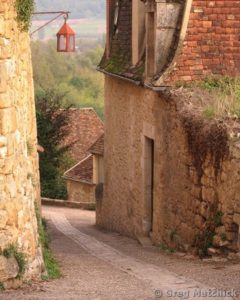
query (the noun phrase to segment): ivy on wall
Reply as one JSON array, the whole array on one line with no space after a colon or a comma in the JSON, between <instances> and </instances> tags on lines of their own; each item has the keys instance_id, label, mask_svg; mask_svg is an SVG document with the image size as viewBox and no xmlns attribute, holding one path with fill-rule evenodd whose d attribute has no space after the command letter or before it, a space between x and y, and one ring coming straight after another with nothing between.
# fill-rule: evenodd
<instances>
[{"instance_id":1,"label":"ivy on wall","mask_svg":"<svg viewBox=\"0 0 240 300\"><path fill-rule=\"evenodd\" d=\"M18 21L20 28L23 31L28 31L31 23L31 17L34 11L34 0L16 0L17 22Z\"/></svg>"}]
</instances>

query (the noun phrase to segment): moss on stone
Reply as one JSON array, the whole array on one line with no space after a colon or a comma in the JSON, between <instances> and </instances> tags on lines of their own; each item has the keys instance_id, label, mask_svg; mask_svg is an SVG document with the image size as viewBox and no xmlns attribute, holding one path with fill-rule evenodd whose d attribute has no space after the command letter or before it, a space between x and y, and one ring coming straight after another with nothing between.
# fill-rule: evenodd
<instances>
[{"instance_id":1,"label":"moss on stone","mask_svg":"<svg viewBox=\"0 0 240 300\"><path fill-rule=\"evenodd\" d=\"M31 24L31 18L34 11L34 0L16 0L15 7L16 5L17 16L17 20L22 31L28 31Z\"/></svg>"},{"instance_id":2,"label":"moss on stone","mask_svg":"<svg viewBox=\"0 0 240 300\"><path fill-rule=\"evenodd\" d=\"M47 231L47 224L46 220L41 218L41 216L37 203L35 203L35 209L38 226L39 242L42 248L43 254L44 263L47 271L47 275L43 275L42 278L44 280L53 279L57 279L63 276L62 275L62 274L58 265L58 264L54 258L51 250L49 245L50 241Z\"/></svg>"},{"instance_id":3,"label":"moss on stone","mask_svg":"<svg viewBox=\"0 0 240 300\"><path fill-rule=\"evenodd\" d=\"M25 271L27 262L26 261L26 256L24 252L19 251L16 245L10 244L7 248L2 251L2 255L7 258L9 258L13 257L16 259L19 269L19 270L18 274L16 278L21 278Z\"/></svg>"}]
</instances>

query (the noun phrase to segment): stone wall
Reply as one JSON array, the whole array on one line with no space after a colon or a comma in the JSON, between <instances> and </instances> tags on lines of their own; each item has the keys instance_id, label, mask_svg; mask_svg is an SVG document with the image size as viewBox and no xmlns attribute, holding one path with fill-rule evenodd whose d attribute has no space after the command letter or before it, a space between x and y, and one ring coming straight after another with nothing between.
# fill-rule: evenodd
<instances>
[{"instance_id":1,"label":"stone wall","mask_svg":"<svg viewBox=\"0 0 240 300\"><path fill-rule=\"evenodd\" d=\"M25 254L27 262L25 276L27 278L31 278L40 274L40 268L42 263L41 252L38 241L37 224L35 212L35 203L39 203L39 186L38 163L35 110L31 62L30 43L28 34L19 31L14 8L15 1L11 0L1 0L0 5L0 253L11 245L16 246L17 250ZM0 282L5 282L14 278L18 272L18 267L14 259L7 259L3 256L0 256ZM15 264L15 269L11 266Z\"/></svg>"},{"instance_id":2,"label":"stone wall","mask_svg":"<svg viewBox=\"0 0 240 300\"><path fill-rule=\"evenodd\" d=\"M200 252L206 250L205 240L216 247L217 251L222 248L236 251L238 247L238 239L240 220L240 202L239 198L240 186L240 177L239 170L240 159L239 144L235 143L229 147L229 140L221 153L216 149L216 153L220 153L217 158L206 154L212 152L208 148L202 161L198 164L198 150L191 137L198 134L198 130L201 126L194 125L194 119L186 118L186 114L181 112L177 105L179 98L169 99L153 91L132 84L122 80L106 76L105 83L105 117L105 178L103 199L99 198L97 202L97 221L98 225L135 238L146 235L146 210L148 205L146 201L145 180L148 175L144 167L146 154L145 145L146 136L154 141L154 177L153 200L153 217L151 237L155 244L164 244L169 247L187 250L198 248ZM209 147L209 140L203 136L200 140L200 148ZM224 140L226 133L223 128L223 139L219 139L220 145ZM215 124L214 122L208 132L214 132ZM195 128L196 132L191 131Z\"/></svg>"},{"instance_id":3,"label":"stone wall","mask_svg":"<svg viewBox=\"0 0 240 300\"><path fill-rule=\"evenodd\" d=\"M234 76L240 74L240 53L239 55L240 45L239 39L240 33L240 7L238 1L221 0L211 1L203 1L193 0L186 35L183 41L180 41L181 45L183 43L180 56L174 61L175 66L169 77L167 73L165 82L200 80L210 75L225 75Z\"/></svg>"},{"instance_id":4,"label":"stone wall","mask_svg":"<svg viewBox=\"0 0 240 300\"><path fill-rule=\"evenodd\" d=\"M83 203L95 203L95 184L90 184L81 182L68 179L67 181L68 201L78 202Z\"/></svg>"}]
</instances>

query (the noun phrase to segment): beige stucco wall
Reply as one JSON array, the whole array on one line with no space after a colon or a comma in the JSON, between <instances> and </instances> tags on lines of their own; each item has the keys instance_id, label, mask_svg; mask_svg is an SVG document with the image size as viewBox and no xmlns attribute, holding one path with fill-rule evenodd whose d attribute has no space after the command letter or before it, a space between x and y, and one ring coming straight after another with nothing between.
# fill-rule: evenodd
<instances>
[{"instance_id":1,"label":"beige stucco wall","mask_svg":"<svg viewBox=\"0 0 240 300\"><path fill-rule=\"evenodd\" d=\"M93 155L93 180L94 184L103 183L104 181L104 160L103 156L99 155Z\"/></svg>"},{"instance_id":2,"label":"beige stucco wall","mask_svg":"<svg viewBox=\"0 0 240 300\"><path fill-rule=\"evenodd\" d=\"M240 225L240 201L239 197L240 187L240 175L238 174L240 165L238 144L231 148L229 159L225 162L216 180L212 163L208 158L203 166L204 174L199 178L188 143L188 136L179 113L177 113L175 102L166 100L157 93L122 80L105 76L105 159L104 163L105 175L104 192L103 199L97 202L97 225L117 231L132 237L138 237L146 234L145 219L146 210L144 185L146 174L144 174L144 159L145 155L144 136L151 138L155 141L154 168L154 173L152 241L156 244L163 243L175 248L179 248L187 250L196 244L198 239L208 233L208 220L216 218L221 210L223 214L220 224L217 220L214 242L217 247L222 246L237 250L237 224Z\"/></svg>"},{"instance_id":3,"label":"beige stucco wall","mask_svg":"<svg viewBox=\"0 0 240 300\"><path fill-rule=\"evenodd\" d=\"M36 134L36 123L31 62L30 43L28 34L19 32L14 5L15 1L9 0L7 1L1 0L0 5L0 252L12 244L16 245L17 249L26 254L27 262L26 279L40 274L41 257L41 253L38 240L37 223L35 212L35 203L39 201L39 187L38 160ZM13 268L10 262L0 255L0 282L6 281L10 278L14 278L16 273L8 271Z\"/></svg>"},{"instance_id":4,"label":"beige stucco wall","mask_svg":"<svg viewBox=\"0 0 240 300\"><path fill-rule=\"evenodd\" d=\"M78 181L68 180L67 181L68 201L71 201L83 203L95 203L95 185L93 184L89 184Z\"/></svg>"}]
</instances>

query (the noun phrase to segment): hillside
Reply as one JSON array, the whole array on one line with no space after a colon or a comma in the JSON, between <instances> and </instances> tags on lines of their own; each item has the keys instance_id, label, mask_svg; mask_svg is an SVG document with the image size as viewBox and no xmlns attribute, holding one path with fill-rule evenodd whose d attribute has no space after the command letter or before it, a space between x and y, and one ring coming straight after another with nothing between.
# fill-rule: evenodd
<instances>
[{"instance_id":1,"label":"hillside","mask_svg":"<svg viewBox=\"0 0 240 300\"><path fill-rule=\"evenodd\" d=\"M105 0L71 0L66 1L64 0L35 0L36 2L36 10L39 11L51 11L64 10L68 10L72 12L71 17L74 18L104 18L105 16Z\"/></svg>"},{"instance_id":2,"label":"hillside","mask_svg":"<svg viewBox=\"0 0 240 300\"><path fill-rule=\"evenodd\" d=\"M56 52L56 46L55 41L51 40L47 42L35 41L37 42L32 42L32 53L33 69L35 90L37 98L42 95L51 90L57 91L60 94L64 95L61 105L64 107L72 106L77 108L86 107L93 107L102 119L103 117L103 78L102 74L95 71L96 67L102 56L104 50L102 45L97 42L88 44L81 41L78 42L78 50L75 54L69 55Z\"/></svg>"}]
</instances>

